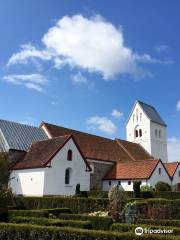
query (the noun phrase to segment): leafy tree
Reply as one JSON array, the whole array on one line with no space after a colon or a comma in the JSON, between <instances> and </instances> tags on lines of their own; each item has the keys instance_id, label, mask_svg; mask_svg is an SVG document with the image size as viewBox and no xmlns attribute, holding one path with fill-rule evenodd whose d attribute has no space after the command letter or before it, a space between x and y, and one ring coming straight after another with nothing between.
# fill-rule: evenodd
<instances>
[{"instance_id":1,"label":"leafy tree","mask_svg":"<svg viewBox=\"0 0 180 240\"><path fill-rule=\"evenodd\" d=\"M171 191L171 186L169 184L162 181L160 181L156 183L155 187L155 191Z\"/></svg>"},{"instance_id":2,"label":"leafy tree","mask_svg":"<svg viewBox=\"0 0 180 240\"><path fill-rule=\"evenodd\" d=\"M139 181L134 181L133 183L134 197L136 198L140 198L140 188L141 182Z\"/></svg>"},{"instance_id":3,"label":"leafy tree","mask_svg":"<svg viewBox=\"0 0 180 240\"><path fill-rule=\"evenodd\" d=\"M143 185L143 187L142 185L140 189L141 191L142 192L150 192L154 190L154 188L152 186L148 185Z\"/></svg>"},{"instance_id":4,"label":"leafy tree","mask_svg":"<svg viewBox=\"0 0 180 240\"><path fill-rule=\"evenodd\" d=\"M1 152L0 153L0 189L7 188L8 186L8 182L10 177L12 164L9 160L8 155L7 153Z\"/></svg>"}]
</instances>

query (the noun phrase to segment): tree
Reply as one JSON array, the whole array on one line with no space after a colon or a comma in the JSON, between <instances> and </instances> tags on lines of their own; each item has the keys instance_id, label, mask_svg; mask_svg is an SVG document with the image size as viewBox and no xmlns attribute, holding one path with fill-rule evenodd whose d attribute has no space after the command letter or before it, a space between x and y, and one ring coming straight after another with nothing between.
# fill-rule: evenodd
<instances>
[{"instance_id":1,"label":"tree","mask_svg":"<svg viewBox=\"0 0 180 240\"><path fill-rule=\"evenodd\" d=\"M120 218L124 203L126 202L127 198L127 196L122 187L117 185L114 185L109 191L108 196L110 204L110 210L111 216L114 222L116 222L121 219Z\"/></svg>"},{"instance_id":2,"label":"tree","mask_svg":"<svg viewBox=\"0 0 180 240\"><path fill-rule=\"evenodd\" d=\"M141 182L139 181L134 181L133 183L134 197L136 198L140 198L140 188Z\"/></svg>"},{"instance_id":3,"label":"tree","mask_svg":"<svg viewBox=\"0 0 180 240\"><path fill-rule=\"evenodd\" d=\"M12 163L9 161L8 154L3 152L0 152L0 189L7 188L8 186L8 184L11 172Z\"/></svg>"},{"instance_id":4,"label":"tree","mask_svg":"<svg viewBox=\"0 0 180 240\"><path fill-rule=\"evenodd\" d=\"M160 181L156 183L155 187L155 191L171 191L171 186L169 184L162 181Z\"/></svg>"}]
</instances>

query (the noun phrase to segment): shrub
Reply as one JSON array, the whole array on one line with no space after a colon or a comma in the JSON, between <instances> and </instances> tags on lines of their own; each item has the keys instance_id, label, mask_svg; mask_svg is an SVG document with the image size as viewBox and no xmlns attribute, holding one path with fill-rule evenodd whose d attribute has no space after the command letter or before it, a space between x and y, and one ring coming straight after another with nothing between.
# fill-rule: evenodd
<instances>
[{"instance_id":1,"label":"shrub","mask_svg":"<svg viewBox=\"0 0 180 240\"><path fill-rule=\"evenodd\" d=\"M90 240L132 240L139 239L139 237L135 237L134 233L122 233L102 231L89 230L81 229L77 229L68 227L64 228L54 227L49 227L45 226L45 227L33 225L21 224L2 224L1 222L0 227L0 239L4 240L7 239L20 240L18 239L25 240L30 240L34 239L39 240L57 240L61 239L66 240L85 240L83 239ZM141 236L141 240L175 240L175 237L171 236L148 235L146 236Z\"/></svg>"},{"instance_id":2,"label":"shrub","mask_svg":"<svg viewBox=\"0 0 180 240\"><path fill-rule=\"evenodd\" d=\"M154 188L152 186L148 185L142 185L140 188L141 191L144 192L150 192L154 190Z\"/></svg>"},{"instance_id":3,"label":"shrub","mask_svg":"<svg viewBox=\"0 0 180 240\"><path fill-rule=\"evenodd\" d=\"M44 217L48 218L49 216L49 214L47 210L10 210L9 209L8 214L10 218L13 217L21 216L22 217L35 217L39 218Z\"/></svg>"},{"instance_id":4,"label":"shrub","mask_svg":"<svg viewBox=\"0 0 180 240\"><path fill-rule=\"evenodd\" d=\"M86 221L72 220L66 220L52 219L44 218L26 217L13 217L15 218L11 218L10 221L12 223L26 223L35 225L48 226L54 226L63 227L68 226L77 228L88 229L92 229L92 226L90 221Z\"/></svg>"},{"instance_id":5,"label":"shrub","mask_svg":"<svg viewBox=\"0 0 180 240\"><path fill-rule=\"evenodd\" d=\"M72 213L70 209L68 208L56 208L52 209L40 209L42 210L49 213L50 214L54 214L52 215L57 216L61 213L70 213L68 214Z\"/></svg>"},{"instance_id":6,"label":"shrub","mask_svg":"<svg viewBox=\"0 0 180 240\"><path fill-rule=\"evenodd\" d=\"M105 211L109 208L109 203L108 199L93 198L71 197L15 197L16 205L20 206L19 205L19 203L25 209L42 209L63 208L69 208L71 209L73 213L79 213L97 211Z\"/></svg>"},{"instance_id":7,"label":"shrub","mask_svg":"<svg viewBox=\"0 0 180 240\"><path fill-rule=\"evenodd\" d=\"M112 219L109 217L98 217L85 215L79 214L59 214L59 219L70 220L68 219L77 220L86 221L90 221L92 225L92 228L98 230L109 230L109 229L112 224Z\"/></svg>"},{"instance_id":8,"label":"shrub","mask_svg":"<svg viewBox=\"0 0 180 240\"><path fill-rule=\"evenodd\" d=\"M171 191L171 186L167 183L160 181L157 183L156 183L155 187L155 191Z\"/></svg>"},{"instance_id":9,"label":"shrub","mask_svg":"<svg viewBox=\"0 0 180 240\"><path fill-rule=\"evenodd\" d=\"M156 220L158 219L138 219L137 223L143 224L154 225L152 224L156 225L169 226L171 226L180 227L180 220L174 220L162 219Z\"/></svg>"},{"instance_id":10,"label":"shrub","mask_svg":"<svg viewBox=\"0 0 180 240\"><path fill-rule=\"evenodd\" d=\"M134 181L133 184L134 196L135 198L139 198L140 196L140 188L141 182L139 181Z\"/></svg>"},{"instance_id":11,"label":"shrub","mask_svg":"<svg viewBox=\"0 0 180 240\"><path fill-rule=\"evenodd\" d=\"M119 223L115 223L111 226L111 230L113 231L124 232L130 232L134 233L136 227L139 227L139 225L135 224L131 224ZM173 230L173 235L180 235L180 228L176 227L168 227L164 226L148 225L142 225L144 224L140 225L140 227L148 229L156 230L161 229L169 230Z\"/></svg>"},{"instance_id":12,"label":"shrub","mask_svg":"<svg viewBox=\"0 0 180 240\"><path fill-rule=\"evenodd\" d=\"M78 195L80 194L80 184L78 184L77 183L76 188L75 194Z\"/></svg>"}]
</instances>

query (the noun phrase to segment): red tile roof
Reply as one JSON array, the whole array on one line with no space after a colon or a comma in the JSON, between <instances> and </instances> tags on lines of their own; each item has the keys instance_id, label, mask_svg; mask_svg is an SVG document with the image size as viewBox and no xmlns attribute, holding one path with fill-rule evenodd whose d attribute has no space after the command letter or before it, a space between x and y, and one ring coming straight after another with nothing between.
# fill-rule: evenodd
<instances>
[{"instance_id":1,"label":"red tile roof","mask_svg":"<svg viewBox=\"0 0 180 240\"><path fill-rule=\"evenodd\" d=\"M171 162L169 163L164 163L164 165L168 173L172 178L179 164L179 162Z\"/></svg>"},{"instance_id":2,"label":"red tile roof","mask_svg":"<svg viewBox=\"0 0 180 240\"><path fill-rule=\"evenodd\" d=\"M116 139L116 140L122 147L126 149L129 154L131 154L131 155L134 159L135 160L154 159L153 158L140 144L134 143L127 141L119 139Z\"/></svg>"},{"instance_id":3,"label":"red tile roof","mask_svg":"<svg viewBox=\"0 0 180 240\"><path fill-rule=\"evenodd\" d=\"M108 161L130 161L135 160L148 159L152 158L141 146L137 144L124 141L118 139L118 141L86 133L66 128L43 122L43 123L40 125L45 127L45 128L52 137L63 136L63 135L72 134L75 139L80 147L86 159L94 159Z\"/></svg>"},{"instance_id":4,"label":"red tile roof","mask_svg":"<svg viewBox=\"0 0 180 240\"><path fill-rule=\"evenodd\" d=\"M149 179L152 174L154 171L157 165L160 161L161 160L148 160L150 161L144 160L140 160L142 161L123 162L120 162L113 166L111 170L109 172L105 177L104 179L107 180L120 179L118 180L137 179Z\"/></svg>"},{"instance_id":5,"label":"red tile roof","mask_svg":"<svg viewBox=\"0 0 180 240\"><path fill-rule=\"evenodd\" d=\"M20 161L15 165L14 169L21 169L34 168L45 167L47 164L51 159L65 144L71 137L72 136L62 136L64 137L59 137L47 140L46 140L35 142L32 144L29 150L22 161Z\"/></svg>"}]
</instances>

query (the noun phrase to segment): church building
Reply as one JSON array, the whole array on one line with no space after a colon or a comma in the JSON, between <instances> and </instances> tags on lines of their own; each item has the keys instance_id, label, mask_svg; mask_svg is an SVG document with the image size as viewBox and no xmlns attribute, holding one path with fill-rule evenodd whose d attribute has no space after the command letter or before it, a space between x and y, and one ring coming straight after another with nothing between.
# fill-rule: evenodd
<instances>
[{"instance_id":1,"label":"church building","mask_svg":"<svg viewBox=\"0 0 180 240\"><path fill-rule=\"evenodd\" d=\"M88 191L92 189L108 190L115 184L121 185L125 191L133 191L133 181L141 181L141 185L149 185L154 186L159 181L166 182L174 187L180 184L180 169L179 162L172 163L168 163L167 150L166 129L166 125L154 107L141 102L137 101L133 108L126 125L127 140L115 139L111 139L98 136L48 123L42 122L39 128L4 120L0 120L0 147L1 151L8 152L11 160L14 161L14 167L11 174L11 178L9 185L15 194L30 196L59 195L74 195L77 184L80 184L81 191Z\"/></svg>"}]
</instances>

